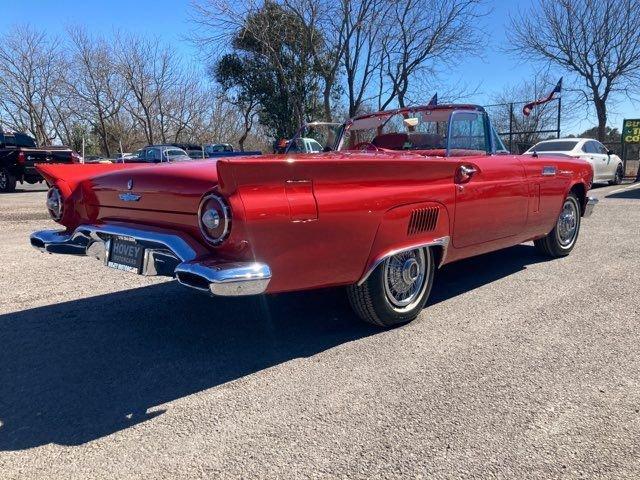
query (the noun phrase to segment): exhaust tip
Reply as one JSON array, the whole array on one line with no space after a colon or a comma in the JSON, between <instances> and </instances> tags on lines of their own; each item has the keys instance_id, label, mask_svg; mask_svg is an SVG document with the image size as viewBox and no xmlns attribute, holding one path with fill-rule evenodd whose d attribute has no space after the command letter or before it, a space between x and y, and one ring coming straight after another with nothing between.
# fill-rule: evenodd
<instances>
[{"instance_id":1,"label":"exhaust tip","mask_svg":"<svg viewBox=\"0 0 640 480\"><path fill-rule=\"evenodd\" d=\"M210 291L209 289L210 281L203 277L199 275L187 272L176 272L176 277L179 283L192 288L208 292Z\"/></svg>"}]
</instances>

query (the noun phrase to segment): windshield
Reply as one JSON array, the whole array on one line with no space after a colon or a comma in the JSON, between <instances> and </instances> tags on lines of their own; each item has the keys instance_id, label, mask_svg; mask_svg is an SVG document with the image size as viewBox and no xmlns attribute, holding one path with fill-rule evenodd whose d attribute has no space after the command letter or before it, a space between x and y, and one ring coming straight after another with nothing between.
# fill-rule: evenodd
<instances>
[{"instance_id":1,"label":"windshield","mask_svg":"<svg viewBox=\"0 0 640 480\"><path fill-rule=\"evenodd\" d=\"M233 150L232 146L227 144L214 144L210 145L206 145L204 146L206 155L210 155L221 152L232 152Z\"/></svg>"},{"instance_id":2,"label":"windshield","mask_svg":"<svg viewBox=\"0 0 640 480\"><path fill-rule=\"evenodd\" d=\"M191 159L184 150L179 149L169 149L165 150L165 157L167 161L172 162L176 162L187 161L191 160Z\"/></svg>"},{"instance_id":3,"label":"windshield","mask_svg":"<svg viewBox=\"0 0 640 480\"><path fill-rule=\"evenodd\" d=\"M528 150L527 153L536 152L555 152L570 151L574 149L578 142L576 141L553 141L549 142L544 142L536 144L536 145Z\"/></svg>"},{"instance_id":4,"label":"windshield","mask_svg":"<svg viewBox=\"0 0 640 480\"><path fill-rule=\"evenodd\" d=\"M423 109L397 111L356 118L346 126L338 150L372 150L419 151L429 155L446 155L448 150L451 155L481 155L491 150L485 115L480 111L468 111L448 109ZM453 138L447 139L450 131Z\"/></svg>"},{"instance_id":5,"label":"windshield","mask_svg":"<svg viewBox=\"0 0 640 480\"><path fill-rule=\"evenodd\" d=\"M349 125L345 129L339 150L359 150L374 147L373 149L400 150L429 150L444 149L450 111L426 111L394 113L371 116L356 119Z\"/></svg>"}]
</instances>

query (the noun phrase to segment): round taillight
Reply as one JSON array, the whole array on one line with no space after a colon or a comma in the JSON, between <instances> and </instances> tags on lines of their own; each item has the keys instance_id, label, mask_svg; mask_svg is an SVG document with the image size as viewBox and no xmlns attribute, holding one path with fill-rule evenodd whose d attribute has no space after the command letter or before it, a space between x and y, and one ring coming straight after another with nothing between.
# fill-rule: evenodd
<instances>
[{"instance_id":1,"label":"round taillight","mask_svg":"<svg viewBox=\"0 0 640 480\"><path fill-rule=\"evenodd\" d=\"M214 245L219 245L226 239L229 233L231 225L231 211L225 200L221 197L215 194L208 194L201 200L198 217L200 229L205 239L210 243Z\"/></svg>"},{"instance_id":2,"label":"round taillight","mask_svg":"<svg viewBox=\"0 0 640 480\"><path fill-rule=\"evenodd\" d=\"M61 193L59 189L55 187L50 188L47 193L46 206L51 216L55 221L59 221L63 215L63 198Z\"/></svg>"}]
</instances>

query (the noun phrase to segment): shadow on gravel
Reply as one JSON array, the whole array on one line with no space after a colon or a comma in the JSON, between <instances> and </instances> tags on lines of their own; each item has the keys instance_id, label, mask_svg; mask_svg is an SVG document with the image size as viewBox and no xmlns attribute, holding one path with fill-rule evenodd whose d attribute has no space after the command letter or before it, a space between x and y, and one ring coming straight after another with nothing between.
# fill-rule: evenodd
<instances>
[{"instance_id":1,"label":"shadow on gravel","mask_svg":"<svg viewBox=\"0 0 640 480\"><path fill-rule=\"evenodd\" d=\"M523 270L529 265L549 261L549 259L538 254L533 246L529 244L522 244L517 246L446 265L436 272L435 281L428 305L432 305L449 299Z\"/></svg>"},{"instance_id":2,"label":"shadow on gravel","mask_svg":"<svg viewBox=\"0 0 640 480\"><path fill-rule=\"evenodd\" d=\"M640 199L640 188L634 188L611 194L607 195L606 194L606 198L619 199L636 199L636 200Z\"/></svg>"},{"instance_id":3,"label":"shadow on gravel","mask_svg":"<svg viewBox=\"0 0 640 480\"><path fill-rule=\"evenodd\" d=\"M0 450L18 450L47 444L76 445L100 438L162 414L162 404L211 388L298 357L307 357L341 344L381 332L355 319L341 289L242 299L213 299L172 282L48 306L0 316ZM438 272L430 303L437 303L515 273L544 259L536 255L532 246L522 245L499 252L485 255L446 266Z\"/></svg>"},{"instance_id":4,"label":"shadow on gravel","mask_svg":"<svg viewBox=\"0 0 640 480\"><path fill-rule=\"evenodd\" d=\"M245 376L295 358L310 356L343 343L380 332L354 319L341 289L275 296L271 298L213 299L171 282L122 292L88 298L0 316L0 450L17 450L46 444L77 445L114 433L163 413L162 404Z\"/></svg>"}]
</instances>

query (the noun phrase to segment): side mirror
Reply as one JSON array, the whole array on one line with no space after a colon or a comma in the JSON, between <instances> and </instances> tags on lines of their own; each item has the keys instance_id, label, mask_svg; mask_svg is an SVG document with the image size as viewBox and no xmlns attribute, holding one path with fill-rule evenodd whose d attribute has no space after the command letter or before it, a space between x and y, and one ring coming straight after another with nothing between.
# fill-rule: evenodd
<instances>
[{"instance_id":1,"label":"side mirror","mask_svg":"<svg viewBox=\"0 0 640 480\"><path fill-rule=\"evenodd\" d=\"M616 153L612 150L608 150L607 153L609 155L613 155Z\"/></svg>"}]
</instances>

